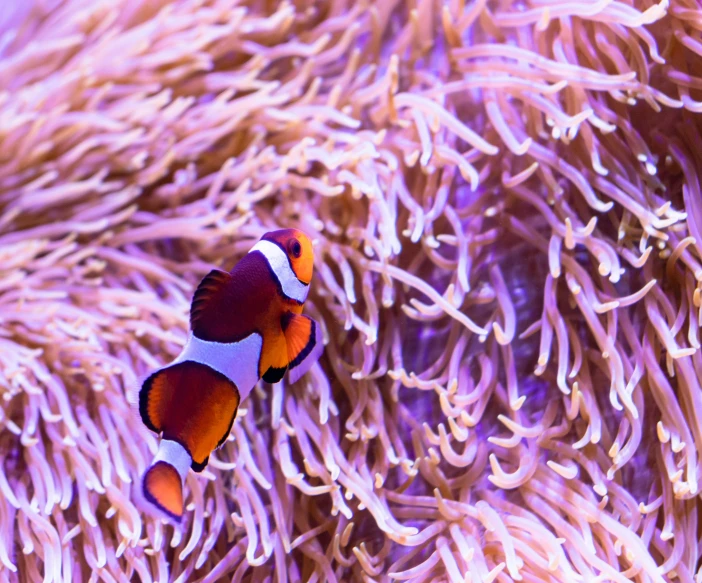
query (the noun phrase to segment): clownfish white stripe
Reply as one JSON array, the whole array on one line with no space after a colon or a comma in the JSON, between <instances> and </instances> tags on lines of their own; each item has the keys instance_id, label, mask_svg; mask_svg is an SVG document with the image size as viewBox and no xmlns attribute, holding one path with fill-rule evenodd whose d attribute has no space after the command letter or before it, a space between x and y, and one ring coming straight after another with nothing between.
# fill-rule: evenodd
<instances>
[{"instance_id":1,"label":"clownfish white stripe","mask_svg":"<svg viewBox=\"0 0 702 583\"><path fill-rule=\"evenodd\" d=\"M185 346L180 354L169 366L185 361L193 361L210 367L226 377L238 387L240 400L244 400L259 379L258 366L263 343L262 335L255 333L251 334L239 342L225 343L206 341L195 336L191 333Z\"/></svg>"},{"instance_id":2,"label":"clownfish white stripe","mask_svg":"<svg viewBox=\"0 0 702 583\"><path fill-rule=\"evenodd\" d=\"M309 289L309 285L303 284L297 277L291 267L287 256L283 250L276 244L266 240L260 240L249 252L259 251L265 256L268 262L280 284L284 295L301 303L305 301L307 297Z\"/></svg>"},{"instance_id":3,"label":"clownfish white stripe","mask_svg":"<svg viewBox=\"0 0 702 583\"><path fill-rule=\"evenodd\" d=\"M177 442L163 438L160 443L156 455L153 460L152 465L160 461L164 461L174 467L180 476L182 481L184 481L191 466L192 460L190 455L184 447Z\"/></svg>"}]
</instances>

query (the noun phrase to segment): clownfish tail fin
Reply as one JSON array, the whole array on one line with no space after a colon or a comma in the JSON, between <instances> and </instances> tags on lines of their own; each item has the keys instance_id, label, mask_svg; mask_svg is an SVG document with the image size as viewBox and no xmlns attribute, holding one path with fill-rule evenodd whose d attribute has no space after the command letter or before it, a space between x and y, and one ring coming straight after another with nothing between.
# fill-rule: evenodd
<instances>
[{"instance_id":1,"label":"clownfish tail fin","mask_svg":"<svg viewBox=\"0 0 702 583\"><path fill-rule=\"evenodd\" d=\"M176 442L164 439L161 444L152 464L143 476L142 486L144 498L159 511L179 523L183 515L183 482L192 461L190 456L183 446Z\"/></svg>"},{"instance_id":2,"label":"clownfish tail fin","mask_svg":"<svg viewBox=\"0 0 702 583\"><path fill-rule=\"evenodd\" d=\"M183 515L183 498L182 483L176 469L165 461L159 461L152 465L146 472L143 479L143 493L147 501L169 517L179 522Z\"/></svg>"}]
</instances>

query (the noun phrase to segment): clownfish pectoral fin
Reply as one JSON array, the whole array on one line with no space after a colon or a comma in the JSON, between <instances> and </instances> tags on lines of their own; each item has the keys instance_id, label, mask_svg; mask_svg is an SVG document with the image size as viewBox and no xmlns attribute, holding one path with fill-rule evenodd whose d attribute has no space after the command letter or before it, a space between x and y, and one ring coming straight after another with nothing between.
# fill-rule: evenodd
<instances>
[{"instance_id":1,"label":"clownfish pectoral fin","mask_svg":"<svg viewBox=\"0 0 702 583\"><path fill-rule=\"evenodd\" d=\"M289 373L289 382L293 383L303 376L319 358L323 350L321 328L317 322L308 316L296 314L292 312L286 312L281 318L281 325L285 336L289 361L288 369Z\"/></svg>"},{"instance_id":2,"label":"clownfish pectoral fin","mask_svg":"<svg viewBox=\"0 0 702 583\"><path fill-rule=\"evenodd\" d=\"M146 472L143 479L143 493L146 499L158 509L169 517L179 522L183 515L183 495L181 478L176 469L166 461L157 461Z\"/></svg>"},{"instance_id":3,"label":"clownfish pectoral fin","mask_svg":"<svg viewBox=\"0 0 702 583\"><path fill-rule=\"evenodd\" d=\"M273 384L279 382L283 377L286 371L289 361L285 336L280 332L265 336L260 361L260 373L262 378L265 382Z\"/></svg>"},{"instance_id":4,"label":"clownfish pectoral fin","mask_svg":"<svg viewBox=\"0 0 702 583\"><path fill-rule=\"evenodd\" d=\"M211 300L221 298L231 281L232 277L230 273L216 269L212 269L203 279L198 286L194 294L191 306L190 315L190 320L191 330L196 334L201 324L201 320L206 314L205 309Z\"/></svg>"}]
</instances>

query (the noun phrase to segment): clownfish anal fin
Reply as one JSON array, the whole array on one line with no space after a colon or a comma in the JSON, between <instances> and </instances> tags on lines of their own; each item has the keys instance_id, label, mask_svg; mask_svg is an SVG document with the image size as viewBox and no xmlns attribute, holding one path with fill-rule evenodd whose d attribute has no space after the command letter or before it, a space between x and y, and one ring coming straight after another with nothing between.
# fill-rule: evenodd
<instances>
[{"instance_id":1,"label":"clownfish anal fin","mask_svg":"<svg viewBox=\"0 0 702 583\"><path fill-rule=\"evenodd\" d=\"M212 269L202 280L198 286L194 294L191 306L190 315L190 322L191 328L195 333L201 320L205 313L204 310L212 299L222 295L225 291L230 282L232 277L230 273L217 269Z\"/></svg>"},{"instance_id":2,"label":"clownfish anal fin","mask_svg":"<svg viewBox=\"0 0 702 583\"><path fill-rule=\"evenodd\" d=\"M226 442L230 434L235 420L237 415L238 406L234 411L226 431L221 438L217 444L215 449L222 447Z\"/></svg>"},{"instance_id":3,"label":"clownfish anal fin","mask_svg":"<svg viewBox=\"0 0 702 583\"><path fill-rule=\"evenodd\" d=\"M284 375L288 367L271 367L263 374L262 379L267 383L272 384L280 382L284 376Z\"/></svg>"},{"instance_id":4,"label":"clownfish anal fin","mask_svg":"<svg viewBox=\"0 0 702 583\"><path fill-rule=\"evenodd\" d=\"M169 381L168 369L157 371L144 381L139 394L139 409L142 420L147 427L156 433L161 433L163 429L164 418L166 414L166 411L172 400L175 388Z\"/></svg>"},{"instance_id":5,"label":"clownfish anal fin","mask_svg":"<svg viewBox=\"0 0 702 583\"><path fill-rule=\"evenodd\" d=\"M323 347L320 324L308 316L296 314L292 312L286 312L281 319L281 326L285 337L289 361L288 367L289 373L289 379L291 383L295 382L308 371L321 355Z\"/></svg>"},{"instance_id":6,"label":"clownfish anal fin","mask_svg":"<svg viewBox=\"0 0 702 583\"><path fill-rule=\"evenodd\" d=\"M198 473L207 466L210 453L225 441L229 434L240 403L240 396L238 386L226 376L205 364L189 360L185 360L171 365L154 373L144 383L140 397L140 407L145 425L158 433L163 432L163 438L180 444L189 456L188 465Z\"/></svg>"},{"instance_id":7,"label":"clownfish anal fin","mask_svg":"<svg viewBox=\"0 0 702 583\"><path fill-rule=\"evenodd\" d=\"M216 445L215 449L222 447L226 442L231 432L237 414L238 406L238 396L237 399L237 405L234 409L227 427L224 433ZM207 455L202 462L198 462L193 459L191 464L191 468L194 472L199 473L203 471L207 466L209 462L209 455Z\"/></svg>"}]
</instances>

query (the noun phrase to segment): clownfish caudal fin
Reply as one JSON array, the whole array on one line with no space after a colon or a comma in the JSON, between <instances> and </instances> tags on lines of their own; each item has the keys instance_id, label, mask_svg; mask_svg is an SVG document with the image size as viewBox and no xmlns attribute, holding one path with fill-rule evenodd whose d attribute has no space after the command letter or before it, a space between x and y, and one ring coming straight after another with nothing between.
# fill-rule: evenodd
<instances>
[{"instance_id":1,"label":"clownfish caudal fin","mask_svg":"<svg viewBox=\"0 0 702 583\"><path fill-rule=\"evenodd\" d=\"M144 475L143 484L143 491L145 498L159 510L175 520L181 521L183 513L183 498L182 485L180 477L174 467L164 461L160 461L151 466Z\"/></svg>"},{"instance_id":2,"label":"clownfish caudal fin","mask_svg":"<svg viewBox=\"0 0 702 583\"><path fill-rule=\"evenodd\" d=\"M150 468L145 472L142 483L144 498L159 511L179 523L183 515L183 482L191 463L191 459L184 447L176 442L165 439L161 442L156 456Z\"/></svg>"},{"instance_id":3,"label":"clownfish caudal fin","mask_svg":"<svg viewBox=\"0 0 702 583\"><path fill-rule=\"evenodd\" d=\"M308 316L295 314L291 312L286 312L281 319L281 326L285 337L289 361L288 368L288 374L289 382L294 383L306 373L319 358L323 351L323 345L321 329L318 323Z\"/></svg>"}]
</instances>

